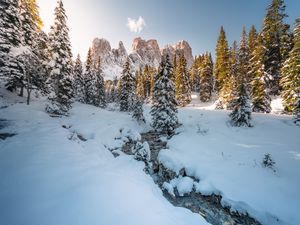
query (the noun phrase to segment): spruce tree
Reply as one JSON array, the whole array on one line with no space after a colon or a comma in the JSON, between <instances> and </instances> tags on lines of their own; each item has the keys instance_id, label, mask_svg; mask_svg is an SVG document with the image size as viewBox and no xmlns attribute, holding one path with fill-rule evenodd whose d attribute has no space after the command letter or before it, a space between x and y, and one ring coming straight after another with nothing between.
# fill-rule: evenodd
<instances>
[{"instance_id":1,"label":"spruce tree","mask_svg":"<svg viewBox=\"0 0 300 225\"><path fill-rule=\"evenodd\" d=\"M163 134L170 135L174 134L174 130L178 127L177 108L176 107L177 105L175 97L175 87L173 82L171 78L173 73L172 68L173 70L172 64L171 66L169 55L165 55L167 56L163 56L159 72L155 77L155 82L153 90L153 103L151 108L152 124L153 128L157 131Z\"/></svg>"},{"instance_id":2,"label":"spruce tree","mask_svg":"<svg viewBox=\"0 0 300 225\"><path fill-rule=\"evenodd\" d=\"M191 69L190 72L191 90L195 92L199 92L200 90L200 75L201 65L202 67L201 62L200 60L201 56L195 56L195 58Z\"/></svg>"},{"instance_id":3,"label":"spruce tree","mask_svg":"<svg viewBox=\"0 0 300 225\"><path fill-rule=\"evenodd\" d=\"M229 116L231 120L231 125L234 126L240 127L242 126L251 127L251 106L248 94L244 84L241 84L239 88L240 89L239 91L238 98L235 102L233 106L233 110L229 115Z\"/></svg>"},{"instance_id":4,"label":"spruce tree","mask_svg":"<svg viewBox=\"0 0 300 225\"><path fill-rule=\"evenodd\" d=\"M247 90L250 91L250 84L251 80L249 76L249 67L250 69L249 62L249 55L250 55L249 51L249 47L247 41L247 34L244 26L243 28L242 35L238 52L238 80L239 84L244 83L245 83Z\"/></svg>"},{"instance_id":5,"label":"spruce tree","mask_svg":"<svg viewBox=\"0 0 300 225\"><path fill-rule=\"evenodd\" d=\"M99 57L96 62L95 65L96 85L97 92L96 93L94 105L103 108L105 108L107 103L106 104L105 92L105 88L103 74L101 67L101 61L100 57Z\"/></svg>"},{"instance_id":6,"label":"spruce tree","mask_svg":"<svg viewBox=\"0 0 300 225\"><path fill-rule=\"evenodd\" d=\"M23 75L22 70L22 62L17 59L16 58L13 53L12 50L21 46L21 41L22 35L20 29L19 29L21 25L18 7L18 2L14 0L2 0L0 6L0 79L4 81L6 88L11 91L16 91L18 87L22 86L22 79Z\"/></svg>"},{"instance_id":7,"label":"spruce tree","mask_svg":"<svg viewBox=\"0 0 300 225\"><path fill-rule=\"evenodd\" d=\"M237 99L238 95L238 91L237 89L239 85L238 82L238 62L237 45L235 40L233 44L233 45L229 50L229 57L228 62L229 72L228 77L224 80L225 82L222 87L219 93L219 102L217 106L221 108L230 109L232 109L232 106L235 100Z\"/></svg>"},{"instance_id":8,"label":"spruce tree","mask_svg":"<svg viewBox=\"0 0 300 225\"><path fill-rule=\"evenodd\" d=\"M254 51L253 56L250 61L251 69L250 73L252 74L253 78L251 85L252 112L262 112L269 113L271 110L271 105L270 107L271 99L267 90L266 79L266 75L264 63L263 59L264 57L264 51L265 51L264 47L262 43L262 37L263 36L259 35L256 40L256 47Z\"/></svg>"},{"instance_id":9,"label":"spruce tree","mask_svg":"<svg viewBox=\"0 0 300 225\"><path fill-rule=\"evenodd\" d=\"M96 98L97 94L97 90L96 81L97 83L96 73L92 56L91 49L89 48L87 56L87 60L86 60L84 77L85 89L85 103L88 104L97 106L95 104L97 100Z\"/></svg>"},{"instance_id":10,"label":"spruce tree","mask_svg":"<svg viewBox=\"0 0 300 225\"><path fill-rule=\"evenodd\" d=\"M213 64L211 55L208 53L206 53L204 59L203 64L200 70L200 86L199 91L200 89L200 100L203 102L207 102L211 100L211 98L213 90Z\"/></svg>"},{"instance_id":11,"label":"spruce tree","mask_svg":"<svg viewBox=\"0 0 300 225\"><path fill-rule=\"evenodd\" d=\"M50 72L52 87L53 91L49 97L50 102L46 107L46 111L51 114L62 115L68 115L68 112L71 107L73 94L72 75L72 61L71 44L69 38L69 30L66 22L67 18L65 10L62 1L58 0L57 5L55 9L55 14L54 24L51 28L49 36L50 43L49 45L51 65L50 68Z\"/></svg>"},{"instance_id":12,"label":"spruce tree","mask_svg":"<svg viewBox=\"0 0 300 225\"><path fill-rule=\"evenodd\" d=\"M264 57L263 58L263 62L265 66L265 71L268 76L267 84L270 89L270 93L276 95L279 93L279 88L280 70L282 63L282 50L281 46L286 44L281 42L286 40L282 37L286 28L284 21L285 17L286 17L284 0L272 0L272 3L267 7L267 11L264 20L261 34L263 38L262 39L262 43L265 49Z\"/></svg>"},{"instance_id":13,"label":"spruce tree","mask_svg":"<svg viewBox=\"0 0 300 225\"><path fill-rule=\"evenodd\" d=\"M282 88L283 89L281 94L283 98L283 100L284 110L287 112L296 114L297 102L300 95L300 18L298 18L295 23L294 34L294 46L289 55L289 56L285 62L282 69L282 77L280 81Z\"/></svg>"},{"instance_id":14,"label":"spruce tree","mask_svg":"<svg viewBox=\"0 0 300 225\"><path fill-rule=\"evenodd\" d=\"M175 80L176 88L176 99L179 105L183 107L184 106L185 106L191 102L191 93L190 82L189 77L190 77L187 71L187 64L184 55L181 55L180 60L179 58L179 63L177 66L176 76Z\"/></svg>"},{"instance_id":15,"label":"spruce tree","mask_svg":"<svg viewBox=\"0 0 300 225\"><path fill-rule=\"evenodd\" d=\"M216 51L216 60L214 73L215 79L216 85L215 83L216 89L219 93L227 81L226 80L229 76L230 72L229 63L229 58L228 43L226 39L226 35L223 26L221 28L219 37L217 42Z\"/></svg>"},{"instance_id":16,"label":"spruce tree","mask_svg":"<svg viewBox=\"0 0 300 225\"><path fill-rule=\"evenodd\" d=\"M130 64L128 59L124 65L124 66L121 78L120 79L120 111L132 111L133 109L134 98L135 92L135 80L130 70Z\"/></svg>"},{"instance_id":17,"label":"spruce tree","mask_svg":"<svg viewBox=\"0 0 300 225\"><path fill-rule=\"evenodd\" d=\"M134 104L133 112L132 117L139 123L144 123L146 122L143 114L143 101L137 97L136 98Z\"/></svg>"},{"instance_id":18,"label":"spruce tree","mask_svg":"<svg viewBox=\"0 0 300 225\"><path fill-rule=\"evenodd\" d=\"M146 85L145 74L144 74L142 69L140 67L139 71L136 72L136 96L137 94L138 98L145 99L146 97L146 92L145 87Z\"/></svg>"},{"instance_id":19,"label":"spruce tree","mask_svg":"<svg viewBox=\"0 0 300 225\"><path fill-rule=\"evenodd\" d=\"M85 81L84 77L83 70L82 62L80 58L80 57L79 53L78 55L75 62L74 69L74 92L75 100L76 100L82 103L85 103Z\"/></svg>"},{"instance_id":20,"label":"spruce tree","mask_svg":"<svg viewBox=\"0 0 300 225\"><path fill-rule=\"evenodd\" d=\"M254 56L254 52L256 48L257 37L257 33L254 25L252 25L249 32L248 43L249 57L248 55L249 61L248 65L249 67L247 75L249 83L248 82L249 86L247 86L247 88L251 94L251 82L252 82L254 78L254 74L251 73L252 69L252 67L253 61L252 64L250 62L251 60Z\"/></svg>"}]
</instances>

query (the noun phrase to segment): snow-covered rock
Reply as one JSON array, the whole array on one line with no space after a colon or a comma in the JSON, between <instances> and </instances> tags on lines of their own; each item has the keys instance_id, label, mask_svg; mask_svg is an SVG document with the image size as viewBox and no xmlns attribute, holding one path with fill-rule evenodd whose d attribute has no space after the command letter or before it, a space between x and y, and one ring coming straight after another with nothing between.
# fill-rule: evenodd
<instances>
[{"instance_id":1,"label":"snow-covered rock","mask_svg":"<svg viewBox=\"0 0 300 225\"><path fill-rule=\"evenodd\" d=\"M114 77L118 77L121 75L123 66L127 59L128 58L130 60L132 72L134 73L138 70L146 65L157 68L160 64L162 55L167 53L170 54L171 59L173 60L175 53L178 59L180 55L184 55L187 61L187 64L189 68L192 66L193 60L192 49L186 40L180 41L172 45L168 45L160 50L157 40L153 39L147 40L142 39L141 37L138 37L133 40L131 52L128 54L121 40L117 49L112 49L110 43L106 39L100 38L95 38L92 43L92 53L94 60L97 60L100 56L102 64L102 68L105 80L113 80Z\"/></svg>"}]
</instances>

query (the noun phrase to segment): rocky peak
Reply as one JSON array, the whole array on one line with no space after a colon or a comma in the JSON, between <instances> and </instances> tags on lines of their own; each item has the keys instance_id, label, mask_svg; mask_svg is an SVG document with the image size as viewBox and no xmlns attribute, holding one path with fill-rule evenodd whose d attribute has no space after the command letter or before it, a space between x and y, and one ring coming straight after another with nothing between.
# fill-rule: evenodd
<instances>
[{"instance_id":1,"label":"rocky peak","mask_svg":"<svg viewBox=\"0 0 300 225\"><path fill-rule=\"evenodd\" d=\"M105 39L101 38L102 39L96 38L93 40L92 47L92 51L94 56L108 55L111 51L111 47L109 42Z\"/></svg>"},{"instance_id":2,"label":"rocky peak","mask_svg":"<svg viewBox=\"0 0 300 225\"><path fill-rule=\"evenodd\" d=\"M190 69L192 65L194 60L192 53L192 49L187 41L183 40L178 42L173 45L168 45L161 49L161 53L162 55L169 54L172 62L175 54L178 59L181 55L185 55L184 56L187 61L187 65Z\"/></svg>"}]
</instances>

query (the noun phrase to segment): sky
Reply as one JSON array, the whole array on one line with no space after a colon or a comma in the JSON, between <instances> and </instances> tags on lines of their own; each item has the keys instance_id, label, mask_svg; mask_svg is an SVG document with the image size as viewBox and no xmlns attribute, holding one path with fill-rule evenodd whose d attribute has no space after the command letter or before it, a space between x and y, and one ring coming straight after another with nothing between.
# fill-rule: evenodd
<instances>
[{"instance_id":1,"label":"sky","mask_svg":"<svg viewBox=\"0 0 300 225\"><path fill-rule=\"evenodd\" d=\"M253 23L259 30L265 14L265 9L272 0L159 0L83 0L63 0L68 18L68 25L70 29L70 38L72 43L73 55L79 54L84 58L94 38L104 38L108 40L113 48L117 47L120 40L124 43L126 49L130 53L132 41L135 37L141 37L144 39L156 39L161 47L167 44L173 44L180 40L187 40L193 49L193 54L196 55L209 51L214 54L217 39L219 34L220 26L224 26L229 43L231 43L235 40L239 41L242 28L245 25L248 30ZM40 15L44 23L44 30L48 32L51 24L53 23L53 15L56 4L56 0L37 0L40 10ZM292 25L297 17L300 17L300 0L284 0L287 6L286 11L289 16L286 21Z\"/></svg>"}]
</instances>

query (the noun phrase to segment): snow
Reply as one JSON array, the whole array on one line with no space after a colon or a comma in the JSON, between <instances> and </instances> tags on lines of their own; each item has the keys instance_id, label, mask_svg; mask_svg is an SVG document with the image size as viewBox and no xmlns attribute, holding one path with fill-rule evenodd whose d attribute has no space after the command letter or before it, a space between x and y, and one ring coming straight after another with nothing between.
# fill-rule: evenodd
<instances>
[{"instance_id":1,"label":"snow","mask_svg":"<svg viewBox=\"0 0 300 225\"><path fill-rule=\"evenodd\" d=\"M222 204L231 206L233 210L246 211L266 225L286 224L293 225L300 225L299 207L300 197L299 193L300 187L300 157L299 140L300 129L292 123L292 116L281 115L252 113L254 128L236 128L229 125L229 111L222 110L218 111L212 110L210 106L202 106L195 98L190 106L179 110L179 120L183 125L180 129L180 134L173 137L168 143L169 148L160 152L159 159L166 167L178 173L180 169L185 168L187 175L196 177L200 184L194 184L196 190L204 194L218 193L223 196ZM268 152L275 162L275 173L272 169L263 167L261 163ZM208 128L207 132L198 132L199 126ZM272 105L279 105L280 100L278 98Z\"/></svg>"},{"instance_id":2,"label":"snow","mask_svg":"<svg viewBox=\"0 0 300 225\"><path fill-rule=\"evenodd\" d=\"M179 194L179 196L184 196L184 194L188 194L189 193L193 190L194 184L195 183L193 179L189 177L184 177L180 176L180 177L172 179L168 184L168 182L164 182L163 184L163 188L167 190L168 192L174 196L174 188L176 188Z\"/></svg>"},{"instance_id":3,"label":"snow","mask_svg":"<svg viewBox=\"0 0 300 225\"><path fill-rule=\"evenodd\" d=\"M122 154L115 159L108 149L120 147L129 138L140 142L140 132L146 128L138 126L128 113L104 110L93 106L75 103L69 117L55 118L50 117L44 112L45 100L33 97L31 106L25 105L25 99L0 89L0 118L8 120L8 126L1 129L0 132L18 133L13 137L0 141L0 212L1 224L11 225L28 224L34 225L71 224L139 225L156 224L160 225L208 224L199 214L195 214L186 209L172 206L163 196L161 191L150 176L143 171L145 164L135 160L133 156ZM265 114L253 113L253 128L236 128L229 125L229 111L221 110L213 110L213 103L200 103L195 95L191 105L179 110L179 120L183 125L177 130L181 132L168 140L168 148L159 152L159 160L167 168L176 172L178 176L169 182L165 182L163 186L170 194L175 195L175 189L182 196L194 190L208 196L213 193L222 195L222 204L242 212L247 212L266 225L300 225L299 209L300 171L299 127L295 126L291 116L274 114ZM275 162L274 170L262 166L262 160L268 152ZM149 106L145 106L145 115L149 124ZM280 99L274 99L271 106L280 106ZM182 177L178 173L183 167L188 176ZM82 142L79 136L87 140ZM149 149L145 143L143 149Z\"/></svg>"},{"instance_id":4,"label":"snow","mask_svg":"<svg viewBox=\"0 0 300 225\"><path fill-rule=\"evenodd\" d=\"M149 224L174 225L203 225L208 224L201 216L193 213L186 209L174 207L164 198L160 189L144 171L144 163L135 161L132 156L121 155L116 159L105 147L115 143L114 139L123 127L136 132L140 129L129 114L117 112L111 112L87 105L76 103L71 111L70 117L54 118L48 116L44 111L44 101L34 99L30 106L24 105L24 99L17 97L11 101L0 97L1 106L7 105L9 107L0 109L0 118L9 120L11 124L0 132L17 132L16 136L0 142L0 212L1 224L12 225L26 224L35 225L51 225L55 224L74 225L80 224L131 225ZM87 138L87 142L67 138L75 132ZM11 95L4 93L5 98Z\"/></svg>"}]
</instances>

